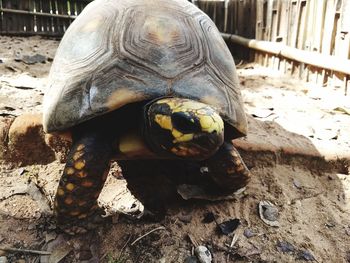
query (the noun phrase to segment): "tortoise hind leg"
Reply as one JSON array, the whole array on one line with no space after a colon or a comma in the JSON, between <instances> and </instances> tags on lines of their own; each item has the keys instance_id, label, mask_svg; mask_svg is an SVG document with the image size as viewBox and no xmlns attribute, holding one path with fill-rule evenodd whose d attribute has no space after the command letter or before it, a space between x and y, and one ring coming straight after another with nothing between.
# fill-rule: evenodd
<instances>
[{"instance_id":1,"label":"tortoise hind leg","mask_svg":"<svg viewBox=\"0 0 350 263\"><path fill-rule=\"evenodd\" d=\"M57 219L58 224L65 228L69 226L77 226L82 221L93 214L97 209L97 199L101 191L108 174L112 151L111 144L108 137L95 131L92 131L78 136L74 142L67 159L66 165L59 183L56 195L54 209Z\"/></svg>"},{"instance_id":2,"label":"tortoise hind leg","mask_svg":"<svg viewBox=\"0 0 350 263\"><path fill-rule=\"evenodd\" d=\"M234 192L246 186L249 181L250 177L250 173L237 150L234 147L231 142L225 142L214 155L208 159L200 162L201 167L207 168L207 172L210 177L220 189L226 192Z\"/></svg>"}]
</instances>

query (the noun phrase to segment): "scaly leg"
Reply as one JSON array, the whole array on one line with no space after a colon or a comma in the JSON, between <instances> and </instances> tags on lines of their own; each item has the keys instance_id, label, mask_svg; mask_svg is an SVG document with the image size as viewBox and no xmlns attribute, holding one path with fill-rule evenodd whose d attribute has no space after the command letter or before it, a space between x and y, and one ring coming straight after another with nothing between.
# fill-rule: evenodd
<instances>
[{"instance_id":1,"label":"scaly leg","mask_svg":"<svg viewBox=\"0 0 350 263\"><path fill-rule=\"evenodd\" d=\"M74 227L71 229L77 229L81 222L86 222L86 219L94 214L98 208L97 201L109 171L110 160L112 153L111 143L105 135L92 131L79 136L74 142L72 148L67 158L67 162L58 186L54 208L58 224L65 228ZM74 232L79 232L79 230L71 230Z\"/></svg>"}]
</instances>

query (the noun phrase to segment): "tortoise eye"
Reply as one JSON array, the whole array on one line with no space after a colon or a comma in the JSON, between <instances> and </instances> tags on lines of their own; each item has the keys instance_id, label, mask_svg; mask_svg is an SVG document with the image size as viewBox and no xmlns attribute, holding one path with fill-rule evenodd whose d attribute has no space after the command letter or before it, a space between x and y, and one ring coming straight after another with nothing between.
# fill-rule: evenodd
<instances>
[{"instance_id":1,"label":"tortoise eye","mask_svg":"<svg viewBox=\"0 0 350 263\"><path fill-rule=\"evenodd\" d=\"M173 127L180 132L184 134L186 134L195 132L199 132L201 130L198 121L190 115L186 113L182 112L176 112L171 115L171 119Z\"/></svg>"}]
</instances>

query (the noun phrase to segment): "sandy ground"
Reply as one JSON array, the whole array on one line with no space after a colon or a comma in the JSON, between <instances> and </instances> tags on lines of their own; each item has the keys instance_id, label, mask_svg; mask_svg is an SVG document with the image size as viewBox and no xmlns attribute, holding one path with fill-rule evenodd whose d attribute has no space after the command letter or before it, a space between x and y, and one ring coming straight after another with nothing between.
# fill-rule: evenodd
<instances>
[{"instance_id":1,"label":"sandy ground","mask_svg":"<svg viewBox=\"0 0 350 263\"><path fill-rule=\"evenodd\" d=\"M245 138L235 142L252 173L252 180L244 193L232 200L211 202L203 201L187 201L170 207L164 219L159 222L152 222L114 213L113 217L91 234L75 237L70 237L61 233L53 223L50 209L58 180L64 165L57 161L44 161L25 166L1 160L0 171L0 248L17 248L20 252L0 250L0 254L11 262L196 262L191 256L196 245L204 245L212 252L213 262L288 262L305 261L328 262L350 262L350 188L349 165L350 99L343 96L340 88L333 89L313 86L254 65L242 65L238 70L242 86L242 92L249 121L250 134ZM58 41L34 37L30 38L18 38L0 37L0 119L12 118L26 112L40 112L45 83ZM119 172L116 167L111 173L101 199L101 204L119 211L142 207L126 190L125 182L120 179ZM276 209L278 227L271 226L262 221L259 215L258 206L260 201L270 201ZM226 235L219 231L218 224L233 219L239 223L238 228ZM27 64L24 57L37 54L45 56L42 62ZM24 252L29 250L52 251L51 257L40 255L38 251ZM138 238L155 229L155 231L134 242ZM214 214L216 222L207 218Z\"/></svg>"}]
</instances>

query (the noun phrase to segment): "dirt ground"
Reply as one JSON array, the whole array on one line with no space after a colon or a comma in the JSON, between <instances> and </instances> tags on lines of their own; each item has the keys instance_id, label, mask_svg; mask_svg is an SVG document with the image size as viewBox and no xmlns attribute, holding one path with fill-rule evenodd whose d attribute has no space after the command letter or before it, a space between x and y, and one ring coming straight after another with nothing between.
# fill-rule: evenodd
<instances>
[{"instance_id":1,"label":"dirt ground","mask_svg":"<svg viewBox=\"0 0 350 263\"><path fill-rule=\"evenodd\" d=\"M164 219L158 222L151 222L137 216L144 207L126 190L126 184L116 166L112 169L99 203L108 210L109 216L104 224L89 234L73 237L64 234L57 229L53 221L51 207L57 184L64 165L52 157L27 164L20 160L10 161L6 160L7 151L0 155L4 157L0 164L0 262L64 262L198 262L193 256L194 246L205 245L211 253L214 262L300 262L304 261L327 262L350 262L350 179L349 175L350 145L350 101L339 87L332 88L318 87L252 64L243 64L238 67L245 107L249 122L249 136L234 142L252 173L252 180L244 192L231 200L209 202L188 200L169 207ZM24 38L1 36L0 41L0 109L1 129L22 113L40 113L45 84L54 54L59 42L55 40L36 37ZM279 226L268 225L261 218L258 207L261 201L270 201L273 212L270 219ZM228 220L235 225L228 233L223 234L219 226ZM8 138L0 133L0 137L3 141ZM44 255L48 250L52 255Z\"/></svg>"}]
</instances>

